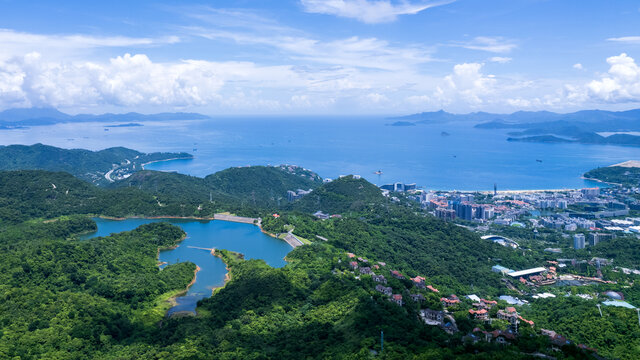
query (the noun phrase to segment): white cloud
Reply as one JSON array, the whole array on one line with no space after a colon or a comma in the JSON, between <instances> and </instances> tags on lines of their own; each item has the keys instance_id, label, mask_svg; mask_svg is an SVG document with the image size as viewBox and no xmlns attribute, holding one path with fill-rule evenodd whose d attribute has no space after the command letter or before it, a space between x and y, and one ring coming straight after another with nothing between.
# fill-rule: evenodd
<instances>
[{"instance_id":1,"label":"white cloud","mask_svg":"<svg viewBox=\"0 0 640 360\"><path fill-rule=\"evenodd\" d=\"M187 28L192 34L212 40L226 39L244 45L263 45L276 49L292 60L305 61L333 65L388 70L396 70L432 61L430 49L418 46L407 46L401 47L392 45L386 41L375 38L367 38L353 37L329 41L322 41L307 37L277 34L267 37L259 34L202 28Z\"/></svg>"},{"instance_id":2,"label":"white cloud","mask_svg":"<svg viewBox=\"0 0 640 360\"><path fill-rule=\"evenodd\" d=\"M567 98L577 102L616 103L640 102L640 67L636 64L635 60L625 53L607 58L607 62L610 66L609 70L597 80L593 80L582 86L567 86Z\"/></svg>"},{"instance_id":3,"label":"white cloud","mask_svg":"<svg viewBox=\"0 0 640 360\"><path fill-rule=\"evenodd\" d=\"M445 77L444 82L444 86L439 87L439 96L446 101L451 101L452 99L459 98L465 102L475 105L479 105L483 103L485 97L490 96L493 91L493 87L497 81L490 75L486 76L481 73L482 64L478 63L462 63L454 66L453 73Z\"/></svg>"},{"instance_id":4,"label":"white cloud","mask_svg":"<svg viewBox=\"0 0 640 360\"><path fill-rule=\"evenodd\" d=\"M607 40L609 41L622 43L629 44L640 44L640 36L627 36L623 37L609 38Z\"/></svg>"},{"instance_id":5,"label":"white cloud","mask_svg":"<svg viewBox=\"0 0 640 360\"><path fill-rule=\"evenodd\" d=\"M399 15L413 15L430 8L447 4L454 2L456 0L440 1L422 1L414 3L406 1L393 2L389 0L300 0L303 6L305 11L311 13L317 13L355 19L362 22L371 24L378 23L382 23L395 21Z\"/></svg>"},{"instance_id":6,"label":"white cloud","mask_svg":"<svg viewBox=\"0 0 640 360\"><path fill-rule=\"evenodd\" d=\"M144 54L119 56L111 59L107 63L87 62L72 62L46 61L39 53L31 53L22 57L15 57L7 61L0 61L0 107L6 108L16 106L40 106L71 107L109 105L127 107L143 105L158 105L168 107L182 107L207 105L223 102L227 105L239 100L237 94L222 94L223 87L228 85L231 89L240 83L245 90L265 88L285 88L289 89L306 85L306 80L290 66L260 66L246 62L212 62L200 60L186 60L170 63L154 63Z\"/></svg>"},{"instance_id":7,"label":"white cloud","mask_svg":"<svg viewBox=\"0 0 640 360\"><path fill-rule=\"evenodd\" d=\"M141 38L118 36L104 37L106 36L94 36L79 34L70 34L66 35L52 34L47 35L14 31L10 29L0 29L0 60L7 59L14 56L20 56L32 52L36 52L50 56L67 57L76 52L100 48L123 48L135 46L151 46L176 43L180 41L180 38L176 36L171 36L156 38Z\"/></svg>"},{"instance_id":8,"label":"white cloud","mask_svg":"<svg viewBox=\"0 0 640 360\"><path fill-rule=\"evenodd\" d=\"M511 40L505 39L501 37L496 37L478 36L480 37L475 37L472 41L455 43L452 45L468 49L497 53L508 53L512 50L518 46Z\"/></svg>"},{"instance_id":9,"label":"white cloud","mask_svg":"<svg viewBox=\"0 0 640 360\"><path fill-rule=\"evenodd\" d=\"M512 58L508 57L501 57L497 56L496 57L492 57L489 59L491 62L502 63L500 64L508 63L512 61Z\"/></svg>"},{"instance_id":10,"label":"white cloud","mask_svg":"<svg viewBox=\"0 0 640 360\"><path fill-rule=\"evenodd\" d=\"M581 63L577 63L573 65L573 68L577 70L583 70L584 68L582 64Z\"/></svg>"}]
</instances>

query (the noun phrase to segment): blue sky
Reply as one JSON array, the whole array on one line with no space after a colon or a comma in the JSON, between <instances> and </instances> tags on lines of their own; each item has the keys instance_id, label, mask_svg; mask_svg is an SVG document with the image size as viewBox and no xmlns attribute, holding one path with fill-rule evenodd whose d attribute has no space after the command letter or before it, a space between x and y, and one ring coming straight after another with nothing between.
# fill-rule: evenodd
<instances>
[{"instance_id":1,"label":"blue sky","mask_svg":"<svg viewBox=\"0 0 640 360\"><path fill-rule=\"evenodd\" d=\"M0 109L34 106L53 106L69 112L196 111L211 114L397 114L444 109L456 113L476 111L509 112L520 110L547 110L564 112L590 108L623 109L638 107L640 100L640 70L635 59L640 57L640 5L637 1L521 0L405 0L291 0L269 1L115 1L103 2L69 1L60 2L0 0Z\"/></svg>"}]
</instances>

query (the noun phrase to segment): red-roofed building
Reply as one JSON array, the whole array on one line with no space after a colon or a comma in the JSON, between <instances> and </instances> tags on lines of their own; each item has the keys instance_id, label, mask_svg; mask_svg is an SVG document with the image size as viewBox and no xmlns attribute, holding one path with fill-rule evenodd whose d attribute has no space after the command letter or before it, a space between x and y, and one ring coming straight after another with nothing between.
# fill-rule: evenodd
<instances>
[{"instance_id":1,"label":"red-roofed building","mask_svg":"<svg viewBox=\"0 0 640 360\"><path fill-rule=\"evenodd\" d=\"M534 322L530 320L525 319L519 315L518 314L518 318L522 321L530 325L530 326L534 326Z\"/></svg>"},{"instance_id":2,"label":"red-roofed building","mask_svg":"<svg viewBox=\"0 0 640 360\"><path fill-rule=\"evenodd\" d=\"M497 305L497 301L488 300L484 299L479 300L488 308L491 308L492 306Z\"/></svg>"},{"instance_id":3,"label":"red-roofed building","mask_svg":"<svg viewBox=\"0 0 640 360\"><path fill-rule=\"evenodd\" d=\"M442 297L441 299L442 305L446 308L453 306L455 306L460 303L460 300L454 295L452 295L447 298Z\"/></svg>"},{"instance_id":4,"label":"red-roofed building","mask_svg":"<svg viewBox=\"0 0 640 360\"><path fill-rule=\"evenodd\" d=\"M358 268L358 262L354 261L352 261L349 263L350 265L354 270Z\"/></svg>"},{"instance_id":5,"label":"red-roofed building","mask_svg":"<svg viewBox=\"0 0 640 360\"><path fill-rule=\"evenodd\" d=\"M280 215L276 213L272 215L274 218L279 218L280 216Z\"/></svg>"},{"instance_id":6,"label":"red-roofed building","mask_svg":"<svg viewBox=\"0 0 640 360\"><path fill-rule=\"evenodd\" d=\"M433 292L437 292L435 293L439 292L439 290L435 288L431 285L428 285L427 288L428 289L432 291Z\"/></svg>"},{"instance_id":7,"label":"red-roofed building","mask_svg":"<svg viewBox=\"0 0 640 360\"><path fill-rule=\"evenodd\" d=\"M402 274L395 270L392 270L391 273L392 276L398 279L404 279L404 276Z\"/></svg>"},{"instance_id":8,"label":"red-roofed building","mask_svg":"<svg viewBox=\"0 0 640 360\"><path fill-rule=\"evenodd\" d=\"M402 295L398 294L393 294L390 300L400 306L404 305L403 304L403 300Z\"/></svg>"},{"instance_id":9,"label":"red-roofed building","mask_svg":"<svg viewBox=\"0 0 640 360\"><path fill-rule=\"evenodd\" d=\"M518 315L516 309L513 307L508 307L504 310L498 310L497 316L498 318L499 319L508 321L510 324L514 325L517 323L518 319Z\"/></svg>"},{"instance_id":10,"label":"red-roofed building","mask_svg":"<svg viewBox=\"0 0 640 360\"><path fill-rule=\"evenodd\" d=\"M416 287L424 289L426 287L425 283L426 279L425 278L420 276L416 276L415 278L411 278L412 281Z\"/></svg>"},{"instance_id":11,"label":"red-roofed building","mask_svg":"<svg viewBox=\"0 0 640 360\"><path fill-rule=\"evenodd\" d=\"M471 309L470 308L469 313L474 316L475 319L482 320L487 320L488 318L488 311L485 309L475 310Z\"/></svg>"},{"instance_id":12,"label":"red-roofed building","mask_svg":"<svg viewBox=\"0 0 640 360\"><path fill-rule=\"evenodd\" d=\"M349 258L353 258L357 256L356 255L352 253L347 253L347 255Z\"/></svg>"}]
</instances>

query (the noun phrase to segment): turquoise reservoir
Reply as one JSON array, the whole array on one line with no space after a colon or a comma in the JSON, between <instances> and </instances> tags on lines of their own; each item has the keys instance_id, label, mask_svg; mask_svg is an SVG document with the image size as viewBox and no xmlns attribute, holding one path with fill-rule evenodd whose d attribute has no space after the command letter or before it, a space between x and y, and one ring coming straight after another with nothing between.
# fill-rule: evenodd
<instances>
[{"instance_id":1,"label":"turquoise reservoir","mask_svg":"<svg viewBox=\"0 0 640 360\"><path fill-rule=\"evenodd\" d=\"M195 248L207 248L226 249L244 254L245 259L262 259L269 265L276 268L286 265L284 258L292 249L286 242L271 237L261 232L256 225L215 220L205 221L174 219L139 219L111 220L95 218L98 228L96 232L84 235L81 239L87 239L135 229L141 225L156 222L167 222L180 227L187 233L186 239L181 242L177 248L160 252L159 261L171 264L188 261L192 262L200 267L196 281L189 289L186 295L177 298L177 305L171 308L167 315L177 312L195 312L198 301L212 295L212 289L223 285L227 271L224 263L217 257L211 255L210 251Z\"/></svg>"}]
</instances>

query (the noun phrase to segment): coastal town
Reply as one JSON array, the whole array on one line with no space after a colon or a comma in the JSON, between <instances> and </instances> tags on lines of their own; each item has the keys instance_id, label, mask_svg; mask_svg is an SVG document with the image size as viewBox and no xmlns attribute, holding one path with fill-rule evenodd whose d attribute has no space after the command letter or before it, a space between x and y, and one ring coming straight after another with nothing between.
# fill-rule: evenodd
<instances>
[{"instance_id":1,"label":"coastal town","mask_svg":"<svg viewBox=\"0 0 640 360\"><path fill-rule=\"evenodd\" d=\"M432 216L478 233L480 241L491 241L523 256L534 251L545 255L535 267L514 269L501 265L500 259L492 259L491 271L499 276L503 289L503 295L456 294L421 275L410 276L389 268L384 261L374 261L349 252L334 270L334 274L354 277L379 296L398 306L415 310L418 318L428 326L435 326L450 334L460 333L465 342L488 342L510 344L529 331L548 337L551 350L558 350L569 343L598 354L596 350L575 342L552 329L537 327L534 322L526 318L527 308L533 302L560 297L567 297L596 302L601 315L603 307L617 307L637 311L640 323L640 309L625 300L624 291L599 290L591 284L613 287L627 284L611 278L610 274L640 275L640 269L617 266L613 259L594 256L586 259L576 253L607 242L640 236L640 188L620 186L573 189L517 191L498 191L496 185L493 191L428 191L419 189L415 184L394 183L379 186L382 194L394 202L420 209L427 216ZM299 189L289 192L289 201L295 201L313 192ZM319 211L314 214L317 219L326 220L342 216ZM472 330L461 330L460 321L472 322Z\"/></svg>"}]
</instances>

